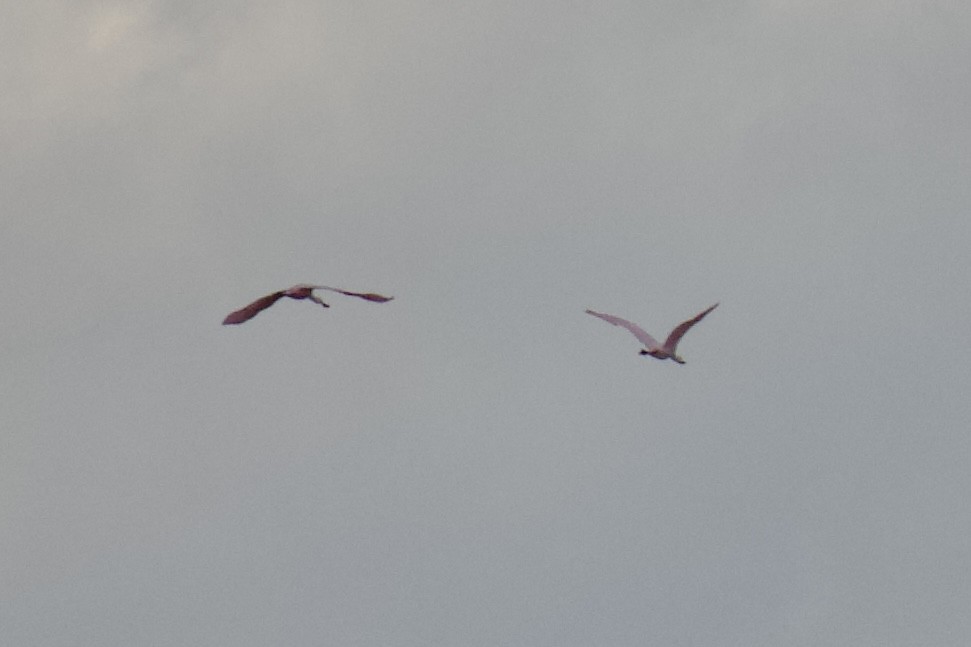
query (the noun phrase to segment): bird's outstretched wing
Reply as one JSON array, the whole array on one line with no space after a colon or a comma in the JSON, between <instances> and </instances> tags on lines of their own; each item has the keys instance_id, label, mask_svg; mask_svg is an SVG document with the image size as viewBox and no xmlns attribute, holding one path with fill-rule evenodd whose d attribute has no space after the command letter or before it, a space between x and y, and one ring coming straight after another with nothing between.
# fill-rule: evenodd
<instances>
[{"instance_id":1,"label":"bird's outstretched wing","mask_svg":"<svg viewBox=\"0 0 971 647\"><path fill-rule=\"evenodd\" d=\"M388 297L374 293L364 293L354 292L326 286L314 286L315 288L327 290L345 295L359 298L374 302L383 303L391 300L395 297Z\"/></svg>"},{"instance_id":2,"label":"bird's outstretched wing","mask_svg":"<svg viewBox=\"0 0 971 647\"><path fill-rule=\"evenodd\" d=\"M659 344L651 335L635 324L622 318L593 311L588 309L585 312L615 325L625 328L629 331L649 349L655 349L660 348Z\"/></svg>"},{"instance_id":3,"label":"bird's outstretched wing","mask_svg":"<svg viewBox=\"0 0 971 647\"><path fill-rule=\"evenodd\" d=\"M223 321L223 325L240 324L252 318L265 309L271 306L277 301L285 295L285 291L279 291L263 297L244 307L229 314Z\"/></svg>"},{"instance_id":4,"label":"bird's outstretched wing","mask_svg":"<svg viewBox=\"0 0 971 647\"><path fill-rule=\"evenodd\" d=\"M669 335L664 344L664 350L673 354L680 339L688 330L702 319L720 304L716 303L707 309L688 320L683 322L674 328L674 329Z\"/></svg>"}]
</instances>

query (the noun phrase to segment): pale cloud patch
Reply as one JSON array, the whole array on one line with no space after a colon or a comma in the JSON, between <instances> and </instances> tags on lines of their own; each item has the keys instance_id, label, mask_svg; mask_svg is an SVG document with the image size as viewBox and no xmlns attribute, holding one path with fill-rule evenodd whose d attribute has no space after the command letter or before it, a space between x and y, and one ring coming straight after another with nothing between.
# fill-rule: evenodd
<instances>
[{"instance_id":1,"label":"pale cloud patch","mask_svg":"<svg viewBox=\"0 0 971 647\"><path fill-rule=\"evenodd\" d=\"M109 117L121 109L126 93L148 73L160 69L177 58L181 50L179 38L156 19L155 5L148 3L80 6L68 11L43 6L19 11L12 19L25 33L13 45L13 51L8 54L17 64L7 66L4 71L5 93L0 102L0 118L16 127L2 131L5 143L14 145L30 140L35 150L65 124Z\"/></svg>"},{"instance_id":2,"label":"pale cloud patch","mask_svg":"<svg viewBox=\"0 0 971 647\"><path fill-rule=\"evenodd\" d=\"M103 53L123 42L126 38L137 37L136 31L141 18L143 23L144 12L127 6L100 7L89 19L89 28L88 47L96 52Z\"/></svg>"}]
</instances>

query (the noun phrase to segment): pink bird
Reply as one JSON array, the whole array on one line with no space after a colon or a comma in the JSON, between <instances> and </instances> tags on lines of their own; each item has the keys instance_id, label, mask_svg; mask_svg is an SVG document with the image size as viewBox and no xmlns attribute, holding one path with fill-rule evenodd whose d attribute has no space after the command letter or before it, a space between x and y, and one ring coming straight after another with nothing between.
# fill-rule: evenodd
<instances>
[{"instance_id":1,"label":"pink bird","mask_svg":"<svg viewBox=\"0 0 971 647\"><path fill-rule=\"evenodd\" d=\"M283 297L287 297L299 300L308 299L326 308L330 307L312 292L317 289L327 290L379 303L390 301L394 297L387 297L373 293L358 293L320 285L299 284L290 288L267 295L242 308L231 313L223 320L223 325L240 324L254 317L263 310L267 309Z\"/></svg>"},{"instance_id":2,"label":"pink bird","mask_svg":"<svg viewBox=\"0 0 971 647\"><path fill-rule=\"evenodd\" d=\"M717 303L690 319L679 324L669 335L662 346L652 336L637 325L622 318L589 310L585 312L613 324L627 329L645 345L646 349L639 350L641 355L649 355L658 359L671 359L680 364L686 363L676 352L676 348L683 335L693 326L719 305Z\"/></svg>"}]
</instances>

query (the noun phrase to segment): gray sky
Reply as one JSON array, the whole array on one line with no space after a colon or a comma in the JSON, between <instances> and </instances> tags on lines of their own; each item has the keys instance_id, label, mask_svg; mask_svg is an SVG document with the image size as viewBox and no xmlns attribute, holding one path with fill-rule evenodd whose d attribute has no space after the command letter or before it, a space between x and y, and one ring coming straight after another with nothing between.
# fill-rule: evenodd
<instances>
[{"instance_id":1,"label":"gray sky","mask_svg":"<svg viewBox=\"0 0 971 647\"><path fill-rule=\"evenodd\" d=\"M0 8L0 297L0 637L2 644L45 646L587 646L966 645L971 643L971 515L969 511L971 320L971 7L964 1L534 2L91 1L41 0ZM657 335L717 300L723 304L682 341L685 366L638 357L636 339L582 312L587 307L632 318ZM396 295L387 306L334 297L330 311L288 299L239 328L218 325L227 312L299 281Z\"/></svg>"}]
</instances>

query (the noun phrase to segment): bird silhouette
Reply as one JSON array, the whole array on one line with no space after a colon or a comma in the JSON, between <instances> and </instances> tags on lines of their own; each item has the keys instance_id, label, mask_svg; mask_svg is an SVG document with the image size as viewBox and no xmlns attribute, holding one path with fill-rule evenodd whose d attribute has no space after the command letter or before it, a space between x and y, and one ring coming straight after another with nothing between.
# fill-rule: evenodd
<instances>
[{"instance_id":1,"label":"bird silhouette","mask_svg":"<svg viewBox=\"0 0 971 647\"><path fill-rule=\"evenodd\" d=\"M651 335L637 325L631 322L616 316L600 313L589 309L584 312L616 325L625 328L644 344L646 348L639 351L641 355L649 355L658 359L671 359L680 364L685 364L683 358L676 353L678 343L685 333L720 304L716 303L692 318L679 324L669 335L663 344L659 344Z\"/></svg>"},{"instance_id":2,"label":"bird silhouette","mask_svg":"<svg viewBox=\"0 0 971 647\"><path fill-rule=\"evenodd\" d=\"M240 324L254 317L260 312L270 307L280 299L286 297L298 300L308 299L325 308L331 307L312 292L316 290L329 290L340 294L359 298L373 302L382 303L392 300L394 297L387 297L374 293L359 293L321 285L298 284L285 290L278 291L263 297L238 310L231 313L222 321L223 325L229 325Z\"/></svg>"}]
</instances>

